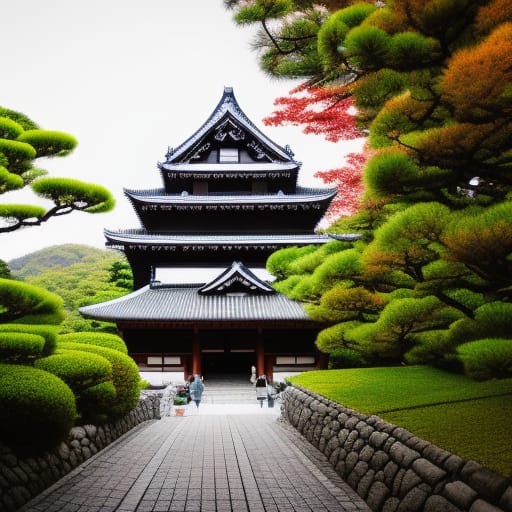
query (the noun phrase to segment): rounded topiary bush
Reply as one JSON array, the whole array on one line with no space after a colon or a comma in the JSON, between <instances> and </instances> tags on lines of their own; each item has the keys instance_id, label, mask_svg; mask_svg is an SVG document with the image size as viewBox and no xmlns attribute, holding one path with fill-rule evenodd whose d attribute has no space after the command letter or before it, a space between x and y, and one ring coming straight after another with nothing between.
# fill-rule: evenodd
<instances>
[{"instance_id":1,"label":"rounded topiary bush","mask_svg":"<svg viewBox=\"0 0 512 512\"><path fill-rule=\"evenodd\" d=\"M108 360L112 364L113 382L116 392L116 399L109 415L111 419L122 416L137 406L139 398L139 387L140 377L137 365L130 357L116 350L91 344L66 342L58 341L58 349L67 349L88 352L97 354Z\"/></svg>"},{"instance_id":2,"label":"rounded topiary bush","mask_svg":"<svg viewBox=\"0 0 512 512\"><path fill-rule=\"evenodd\" d=\"M63 334L58 337L59 342L67 342L89 344L100 346L116 350L125 354L129 353L128 352L127 348L122 338L116 335L107 333L85 332L75 332L73 333Z\"/></svg>"},{"instance_id":3,"label":"rounded topiary bush","mask_svg":"<svg viewBox=\"0 0 512 512\"><path fill-rule=\"evenodd\" d=\"M116 396L116 390L112 381L107 381L84 389L77 397L77 405L81 415L82 422L86 423L102 423L108 420L109 416L109 412L115 404Z\"/></svg>"},{"instance_id":4,"label":"rounded topiary bush","mask_svg":"<svg viewBox=\"0 0 512 512\"><path fill-rule=\"evenodd\" d=\"M0 361L7 363L27 364L43 356L43 352L45 344L45 339L41 336L26 333L4 332L0 332Z\"/></svg>"},{"instance_id":5,"label":"rounded topiary bush","mask_svg":"<svg viewBox=\"0 0 512 512\"><path fill-rule=\"evenodd\" d=\"M59 349L55 354L39 359L34 363L34 367L44 370L57 376L63 380L75 393L79 393L84 389L97 384L107 381L112 380L112 365L106 358L97 354L74 350Z\"/></svg>"},{"instance_id":6,"label":"rounded topiary bush","mask_svg":"<svg viewBox=\"0 0 512 512\"><path fill-rule=\"evenodd\" d=\"M75 398L70 388L58 377L42 370L27 366L6 364L0 364L0 438L7 444L15 448L37 451L41 451L52 447L67 437L77 415Z\"/></svg>"},{"instance_id":7,"label":"rounded topiary bush","mask_svg":"<svg viewBox=\"0 0 512 512\"><path fill-rule=\"evenodd\" d=\"M19 333L27 333L40 336L44 338L45 342L43 350L43 355L49 355L54 352L55 349L58 331L60 327L49 325L41 325L9 323L4 324L0 324L0 333L6 332Z\"/></svg>"},{"instance_id":8,"label":"rounded topiary bush","mask_svg":"<svg viewBox=\"0 0 512 512\"><path fill-rule=\"evenodd\" d=\"M470 377L476 380L487 380L495 378L507 378L512 377L512 339L490 338L465 343L457 347L457 352L464 365L465 372Z\"/></svg>"}]
</instances>

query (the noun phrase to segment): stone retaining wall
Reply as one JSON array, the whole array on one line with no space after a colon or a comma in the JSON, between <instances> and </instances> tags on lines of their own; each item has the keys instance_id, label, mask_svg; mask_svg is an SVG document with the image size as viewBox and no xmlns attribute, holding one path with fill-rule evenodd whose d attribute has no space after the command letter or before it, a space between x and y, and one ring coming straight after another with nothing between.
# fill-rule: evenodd
<instances>
[{"instance_id":1,"label":"stone retaining wall","mask_svg":"<svg viewBox=\"0 0 512 512\"><path fill-rule=\"evenodd\" d=\"M419 511L430 512L512 512L512 483L510 479L483 467L476 462L465 460L417 437L405 429L386 422L377 416L366 416L302 388L289 386L283 393L282 414L303 436L323 453L340 476L365 500L373 511L392 512L398 511L411 512Z\"/></svg>"},{"instance_id":2,"label":"stone retaining wall","mask_svg":"<svg viewBox=\"0 0 512 512\"><path fill-rule=\"evenodd\" d=\"M140 423L150 420L160 418L159 398L155 396L143 396L137 407L126 416L115 422L98 426L90 425L77 426L71 430L67 441L52 450L36 456L26 457L17 456L8 446L0 444L0 511L14 511L57 481L83 462Z\"/></svg>"}]
</instances>

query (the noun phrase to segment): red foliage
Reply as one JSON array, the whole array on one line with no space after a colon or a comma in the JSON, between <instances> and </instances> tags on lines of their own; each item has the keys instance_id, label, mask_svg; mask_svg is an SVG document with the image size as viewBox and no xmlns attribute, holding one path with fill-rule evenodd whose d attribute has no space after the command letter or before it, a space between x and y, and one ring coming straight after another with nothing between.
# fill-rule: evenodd
<instances>
[{"instance_id":1,"label":"red foliage","mask_svg":"<svg viewBox=\"0 0 512 512\"><path fill-rule=\"evenodd\" d=\"M309 87L302 85L290 91L289 96L277 98L274 103L282 108L263 120L266 125L279 126L288 123L295 125L305 125L304 133L323 134L328 141L337 142L341 139L350 140L363 136L356 126L354 118L353 100L345 86L331 87Z\"/></svg>"},{"instance_id":2,"label":"red foliage","mask_svg":"<svg viewBox=\"0 0 512 512\"><path fill-rule=\"evenodd\" d=\"M361 206L360 201L363 190L362 172L370 153L364 150L362 153L349 153L346 157L347 165L341 168L316 172L314 176L320 178L327 184L333 185L338 188L338 193L332 202L323 219L329 224L337 220L342 216L348 216L354 214Z\"/></svg>"}]
</instances>

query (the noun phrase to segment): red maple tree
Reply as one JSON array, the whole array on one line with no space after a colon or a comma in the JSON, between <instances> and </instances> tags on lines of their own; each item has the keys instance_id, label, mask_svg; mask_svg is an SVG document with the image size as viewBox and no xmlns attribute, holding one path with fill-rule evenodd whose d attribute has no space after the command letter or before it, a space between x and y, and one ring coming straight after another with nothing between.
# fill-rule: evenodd
<instances>
[{"instance_id":1,"label":"red maple tree","mask_svg":"<svg viewBox=\"0 0 512 512\"><path fill-rule=\"evenodd\" d=\"M305 125L304 133L323 135L329 142L337 142L341 140L352 140L362 137L361 131L355 125L355 111L352 97L347 95L347 87L312 87L303 84L290 91L289 96L277 98L274 103L281 108L263 120L266 125L279 126L286 124L299 125ZM317 171L314 176L320 178L327 184L333 185L338 188L338 193L332 202L322 222L326 224L330 224L342 216L348 216L356 212L360 207L360 198L363 191L362 170L368 158L368 149L360 153L351 152L346 157L346 166L325 171Z\"/></svg>"},{"instance_id":2,"label":"red maple tree","mask_svg":"<svg viewBox=\"0 0 512 512\"><path fill-rule=\"evenodd\" d=\"M326 140L333 142L337 142L342 139L347 140L352 140L362 136L354 121L354 115L355 111L352 97L348 95L346 86L328 87L317 86L311 87L303 84L291 90L288 96L277 98L273 103L281 108L262 120L266 125L279 126L286 124L299 125L305 125L304 133L320 134L325 136Z\"/></svg>"},{"instance_id":3,"label":"red maple tree","mask_svg":"<svg viewBox=\"0 0 512 512\"><path fill-rule=\"evenodd\" d=\"M338 190L338 193L331 203L322 221L328 225L337 220L343 216L349 216L358 211L362 207L360 202L364 187L362 177L362 171L369 157L369 150L364 150L359 153L349 153L346 157L346 166L325 171L317 171L314 176L320 178L327 184L335 186Z\"/></svg>"}]
</instances>

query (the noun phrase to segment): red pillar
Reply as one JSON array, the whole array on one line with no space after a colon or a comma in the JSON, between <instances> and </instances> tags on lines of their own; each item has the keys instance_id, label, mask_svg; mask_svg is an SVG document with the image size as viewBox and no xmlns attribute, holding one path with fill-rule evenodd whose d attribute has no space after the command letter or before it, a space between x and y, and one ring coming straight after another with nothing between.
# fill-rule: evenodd
<instances>
[{"instance_id":1,"label":"red pillar","mask_svg":"<svg viewBox=\"0 0 512 512\"><path fill-rule=\"evenodd\" d=\"M256 349L256 365L257 377L261 375L265 374L265 357L264 346L263 333L261 328L258 328L257 332Z\"/></svg>"},{"instance_id":2,"label":"red pillar","mask_svg":"<svg viewBox=\"0 0 512 512\"><path fill-rule=\"evenodd\" d=\"M195 327L193 332L192 353L192 375L202 375L201 368L201 351L200 342L199 329Z\"/></svg>"},{"instance_id":3,"label":"red pillar","mask_svg":"<svg viewBox=\"0 0 512 512\"><path fill-rule=\"evenodd\" d=\"M271 355L266 355L265 358L265 373L268 382L272 382L273 380L273 369L275 358L275 356Z\"/></svg>"}]
</instances>

